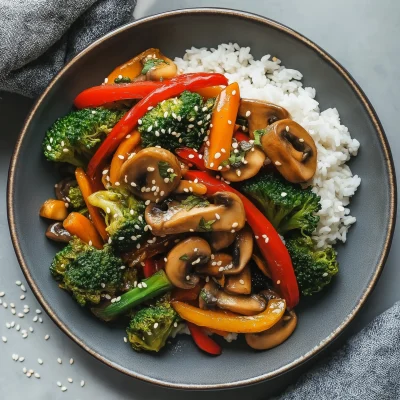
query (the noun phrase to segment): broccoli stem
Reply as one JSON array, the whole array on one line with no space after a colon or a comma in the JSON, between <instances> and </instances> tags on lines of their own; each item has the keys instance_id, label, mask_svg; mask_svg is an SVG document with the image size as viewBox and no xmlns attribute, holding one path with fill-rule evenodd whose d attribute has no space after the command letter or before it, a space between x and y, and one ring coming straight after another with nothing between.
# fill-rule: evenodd
<instances>
[{"instance_id":1,"label":"broccoli stem","mask_svg":"<svg viewBox=\"0 0 400 400\"><path fill-rule=\"evenodd\" d=\"M164 271L160 270L150 277L141 282L141 287L137 287L123 294L118 302L113 303L103 309L92 309L95 315L104 320L108 321L121 314L142 303L143 302L164 294L174 287L167 277Z\"/></svg>"}]
</instances>

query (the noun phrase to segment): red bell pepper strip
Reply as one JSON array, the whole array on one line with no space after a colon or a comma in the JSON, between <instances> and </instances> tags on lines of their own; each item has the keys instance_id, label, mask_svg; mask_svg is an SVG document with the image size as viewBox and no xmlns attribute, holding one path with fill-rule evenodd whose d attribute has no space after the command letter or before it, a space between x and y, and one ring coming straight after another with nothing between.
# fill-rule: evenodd
<instances>
[{"instance_id":1,"label":"red bell pepper strip","mask_svg":"<svg viewBox=\"0 0 400 400\"><path fill-rule=\"evenodd\" d=\"M221 347L211 338L199 327L189 322L187 322L188 327L190 331L192 337L197 346L202 350L212 355L220 355L222 351Z\"/></svg>"},{"instance_id":2,"label":"red bell pepper strip","mask_svg":"<svg viewBox=\"0 0 400 400\"><path fill-rule=\"evenodd\" d=\"M203 156L198 152L191 148L185 147L183 148L179 148L175 150L175 152L179 158L180 158L187 164L193 164L198 170L205 171L206 169L205 165L204 164Z\"/></svg>"},{"instance_id":3,"label":"red bell pepper strip","mask_svg":"<svg viewBox=\"0 0 400 400\"><path fill-rule=\"evenodd\" d=\"M234 134L234 138L239 142L243 141L248 142L250 141L250 137L238 131L237 130Z\"/></svg>"},{"instance_id":4,"label":"red bell pepper strip","mask_svg":"<svg viewBox=\"0 0 400 400\"><path fill-rule=\"evenodd\" d=\"M89 88L83 91L75 98L74 103L75 107L80 108L78 109L89 107L96 107L104 105L104 104L122 100L139 99L143 98L156 89L165 84L166 81L162 82L158 81L145 81L143 82L136 82L124 84L101 85Z\"/></svg>"},{"instance_id":5,"label":"red bell pepper strip","mask_svg":"<svg viewBox=\"0 0 400 400\"><path fill-rule=\"evenodd\" d=\"M171 79L142 99L127 112L114 127L92 158L89 163L87 172L92 181L101 181L101 169L109 157L115 150L123 139L137 124L139 119L147 112L149 107L153 107L162 101L175 96L186 90L194 91L200 88L218 85L227 85L228 81L224 75L217 73L193 73L189 74L183 74Z\"/></svg>"},{"instance_id":6,"label":"red bell pepper strip","mask_svg":"<svg viewBox=\"0 0 400 400\"><path fill-rule=\"evenodd\" d=\"M227 184L211 176L207 172L188 170L185 175L185 178L191 180L198 179L198 182L204 184L207 188L207 194L211 195L217 192L226 191L237 194L241 199L245 209L247 221L252 229L261 252L268 264L271 273L274 286L281 292L289 308L295 307L299 301L299 291L297 282L290 256L287 249L275 229L269 221L254 204L239 192Z\"/></svg>"},{"instance_id":7,"label":"red bell pepper strip","mask_svg":"<svg viewBox=\"0 0 400 400\"><path fill-rule=\"evenodd\" d=\"M149 258L145 260L145 263L143 269L143 273L146 279L161 269L165 268L165 261L162 259Z\"/></svg>"}]
</instances>

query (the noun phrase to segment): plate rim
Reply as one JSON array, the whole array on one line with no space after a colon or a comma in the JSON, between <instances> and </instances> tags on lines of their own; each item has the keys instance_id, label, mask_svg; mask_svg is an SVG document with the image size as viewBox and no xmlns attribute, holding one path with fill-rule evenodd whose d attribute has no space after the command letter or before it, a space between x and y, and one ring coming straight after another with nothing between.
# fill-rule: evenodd
<instances>
[{"instance_id":1,"label":"plate rim","mask_svg":"<svg viewBox=\"0 0 400 400\"><path fill-rule=\"evenodd\" d=\"M269 18L254 13L238 10L215 7L197 7L164 12L142 18L121 26L98 39L79 53L60 70L37 100L26 118L18 138L12 155L8 174L7 193L7 216L13 246L20 266L25 277L35 296L45 311L60 329L76 343L91 355L105 364L127 375L147 382L174 389L205 390L235 388L257 383L276 377L297 367L309 360L325 349L343 332L359 311L374 288L382 272L389 253L393 237L396 220L397 202L397 184L393 158L387 138L382 125L372 105L362 89L348 71L334 58L310 39L290 28ZM312 349L300 357L280 368L253 378L245 379L233 382L213 384L195 384L175 383L151 377L129 370L99 354L81 339L71 332L66 324L61 321L44 298L41 292L32 278L20 246L15 221L15 211L13 203L13 198L16 166L23 141L31 122L35 115L37 110L52 88L65 72L79 59L103 42L116 35L132 27L175 16L184 16L189 14L193 15L200 14L205 15L209 14L228 15L238 18L257 22L282 32L296 39L309 47L339 72L345 79L361 102L376 130L379 141L382 147L388 172L390 201L389 208L389 225L382 252L370 281L356 305L338 327L328 336Z\"/></svg>"}]
</instances>

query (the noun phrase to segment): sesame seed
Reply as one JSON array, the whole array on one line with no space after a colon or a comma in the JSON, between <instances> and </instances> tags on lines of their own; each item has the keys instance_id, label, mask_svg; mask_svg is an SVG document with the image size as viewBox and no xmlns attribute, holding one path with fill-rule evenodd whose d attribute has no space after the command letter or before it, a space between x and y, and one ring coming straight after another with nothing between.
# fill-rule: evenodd
<instances>
[{"instance_id":1,"label":"sesame seed","mask_svg":"<svg viewBox=\"0 0 400 400\"><path fill-rule=\"evenodd\" d=\"M20 326L18 323L16 326L16 330L19 331L20 330Z\"/></svg>"},{"instance_id":2,"label":"sesame seed","mask_svg":"<svg viewBox=\"0 0 400 400\"><path fill-rule=\"evenodd\" d=\"M7 343L7 338L4 336L2 336L2 341L5 343Z\"/></svg>"},{"instance_id":3,"label":"sesame seed","mask_svg":"<svg viewBox=\"0 0 400 400\"><path fill-rule=\"evenodd\" d=\"M40 314L43 312L39 309L36 309L35 313L36 311L36 314Z\"/></svg>"},{"instance_id":4,"label":"sesame seed","mask_svg":"<svg viewBox=\"0 0 400 400\"><path fill-rule=\"evenodd\" d=\"M5 293L6 292L0 292L0 297L4 297Z\"/></svg>"},{"instance_id":5,"label":"sesame seed","mask_svg":"<svg viewBox=\"0 0 400 400\"><path fill-rule=\"evenodd\" d=\"M221 157L221 153L219 152L215 153L215 154L214 158L217 159L219 159Z\"/></svg>"},{"instance_id":6,"label":"sesame seed","mask_svg":"<svg viewBox=\"0 0 400 400\"><path fill-rule=\"evenodd\" d=\"M147 171L150 172L156 171L155 170L155 168L153 167L147 167Z\"/></svg>"},{"instance_id":7,"label":"sesame seed","mask_svg":"<svg viewBox=\"0 0 400 400\"><path fill-rule=\"evenodd\" d=\"M32 375L32 373L28 371L26 375L29 379Z\"/></svg>"},{"instance_id":8,"label":"sesame seed","mask_svg":"<svg viewBox=\"0 0 400 400\"><path fill-rule=\"evenodd\" d=\"M232 121L230 120L228 120L228 124L231 125L232 123Z\"/></svg>"},{"instance_id":9,"label":"sesame seed","mask_svg":"<svg viewBox=\"0 0 400 400\"><path fill-rule=\"evenodd\" d=\"M190 279L190 275L187 275L186 278L187 281L191 280Z\"/></svg>"},{"instance_id":10,"label":"sesame seed","mask_svg":"<svg viewBox=\"0 0 400 400\"><path fill-rule=\"evenodd\" d=\"M8 308L8 304L5 302L4 301L3 306L6 310Z\"/></svg>"},{"instance_id":11,"label":"sesame seed","mask_svg":"<svg viewBox=\"0 0 400 400\"><path fill-rule=\"evenodd\" d=\"M21 286L22 282L18 280L14 283L18 286Z\"/></svg>"},{"instance_id":12,"label":"sesame seed","mask_svg":"<svg viewBox=\"0 0 400 400\"><path fill-rule=\"evenodd\" d=\"M29 327L29 331L32 333L34 330L32 327Z\"/></svg>"},{"instance_id":13,"label":"sesame seed","mask_svg":"<svg viewBox=\"0 0 400 400\"><path fill-rule=\"evenodd\" d=\"M56 383L58 387L61 387L62 385L60 381L56 381L58 382Z\"/></svg>"},{"instance_id":14,"label":"sesame seed","mask_svg":"<svg viewBox=\"0 0 400 400\"><path fill-rule=\"evenodd\" d=\"M37 358L39 359L37 360L40 365L44 364L43 363L43 360L41 358Z\"/></svg>"},{"instance_id":15,"label":"sesame seed","mask_svg":"<svg viewBox=\"0 0 400 400\"><path fill-rule=\"evenodd\" d=\"M189 230L190 232L194 232L194 229L190 228Z\"/></svg>"},{"instance_id":16,"label":"sesame seed","mask_svg":"<svg viewBox=\"0 0 400 400\"><path fill-rule=\"evenodd\" d=\"M26 359L25 358L21 356L22 357L19 357L18 361L21 362L22 362Z\"/></svg>"},{"instance_id":17,"label":"sesame seed","mask_svg":"<svg viewBox=\"0 0 400 400\"><path fill-rule=\"evenodd\" d=\"M27 372L27 368L25 367L24 366L22 370L25 375Z\"/></svg>"},{"instance_id":18,"label":"sesame seed","mask_svg":"<svg viewBox=\"0 0 400 400\"><path fill-rule=\"evenodd\" d=\"M120 181L119 183L118 181L113 184L116 186L120 186Z\"/></svg>"},{"instance_id":19,"label":"sesame seed","mask_svg":"<svg viewBox=\"0 0 400 400\"><path fill-rule=\"evenodd\" d=\"M287 127L285 128L288 133L289 131L289 126L285 126Z\"/></svg>"},{"instance_id":20,"label":"sesame seed","mask_svg":"<svg viewBox=\"0 0 400 400\"><path fill-rule=\"evenodd\" d=\"M286 192L282 192L281 195L282 197L286 197L287 195L287 193Z\"/></svg>"},{"instance_id":21,"label":"sesame seed","mask_svg":"<svg viewBox=\"0 0 400 400\"><path fill-rule=\"evenodd\" d=\"M325 273L324 272L322 276L324 277L327 277L328 275L328 273L326 272Z\"/></svg>"},{"instance_id":22,"label":"sesame seed","mask_svg":"<svg viewBox=\"0 0 400 400\"><path fill-rule=\"evenodd\" d=\"M23 318L24 316L24 314L23 313L19 313L16 315L20 318Z\"/></svg>"},{"instance_id":23,"label":"sesame seed","mask_svg":"<svg viewBox=\"0 0 400 400\"><path fill-rule=\"evenodd\" d=\"M143 124L142 123L142 119L139 119L138 122L139 125Z\"/></svg>"},{"instance_id":24,"label":"sesame seed","mask_svg":"<svg viewBox=\"0 0 400 400\"><path fill-rule=\"evenodd\" d=\"M239 178L241 175L241 170L240 169L236 169L236 174Z\"/></svg>"},{"instance_id":25,"label":"sesame seed","mask_svg":"<svg viewBox=\"0 0 400 400\"><path fill-rule=\"evenodd\" d=\"M21 286L21 290L24 292L26 292L26 289L24 285L22 284Z\"/></svg>"},{"instance_id":26,"label":"sesame seed","mask_svg":"<svg viewBox=\"0 0 400 400\"><path fill-rule=\"evenodd\" d=\"M67 378L67 379L69 383L73 383L73 379L71 378Z\"/></svg>"},{"instance_id":27,"label":"sesame seed","mask_svg":"<svg viewBox=\"0 0 400 400\"><path fill-rule=\"evenodd\" d=\"M63 386L61 387L61 391L65 392L66 390L67 392L67 387Z\"/></svg>"},{"instance_id":28,"label":"sesame seed","mask_svg":"<svg viewBox=\"0 0 400 400\"><path fill-rule=\"evenodd\" d=\"M213 166L214 168L214 163L212 161L210 164L211 169Z\"/></svg>"},{"instance_id":29,"label":"sesame seed","mask_svg":"<svg viewBox=\"0 0 400 400\"><path fill-rule=\"evenodd\" d=\"M68 151L69 153L69 149L65 148L63 148L63 152L67 153Z\"/></svg>"},{"instance_id":30,"label":"sesame seed","mask_svg":"<svg viewBox=\"0 0 400 400\"><path fill-rule=\"evenodd\" d=\"M36 372L35 375L34 373L35 378L40 379L40 374Z\"/></svg>"},{"instance_id":31,"label":"sesame seed","mask_svg":"<svg viewBox=\"0 0 400 400\"><path fill-rule=\"evenodd\" d=\"M157 321L155 324L154 322L154 329L158 328L159 323L158 325Z\"/></svg>"},{"instance_id":32,"label":"sesame seed","mask_svg":"<svg viewBox=\"0 0 400 400\"><path fill-rule=\"evenodd\" d=\"M299 138L299 142L301 142L301 143L305 141L303 140L305 139Z\"/></svg>"},{"instance_id":33,"label":"sesame seed","mask_svg":"<svg viewBox=\"0 0 400 400\"><path fill-rule=\"evenodd\" d=\"M42 323L43 323L43 320L40 316L39 318L39 322Z\"/></svg>"},{"instance_id":34,"label":"sesame seed","mask_svg":"<svg viewBox=\"0 0 400 400\"><path fill-rule=\"evenodd\" d=\"M232 93L233 96L236 95L236 90L233 90Z\"/></svg>"},{"instance_id":35,"label":"sesame seed","mask_svg":"<svg viewBox=\"0 0 400 400\"><path fill-rule=\"evenodd\" d=\"M11 309L11 312L14 316L16 314L16 310L15 309Z\"/></svg>"},{"instance_id":36,"label":"sesame seed","mask_svg":"<svg viewBox=\"0 0 400 400\"><path fill-rule=\"evenodd\" d=\"M50 145L47 145L46 147L48 151L51 151L52 149Z\"/></svg>"},{"instance_id":37,"label":"sesame seed","mask_svg":"<svg viewBox=\"0 0 400 400\"><path fill-rule=\"evenodd\" d=\"M124 160L125 157L122 155L118 155L118 158L122 160Z\"/></svg>"},{"instance_id":38,"label":"sesame seed","mask_svg":"<svg viewBox=\"0 0 400 400\"><path fill-rule=\"evenodd\" d=\"M251 111L249 110L248 110L245 115L247 117L249 117L251 115Z\"/></svg>"},{"instance_id":39,"label":"sesame seed","mask_svg":"<svg viewBox=\"0 0 400 400\"><path fill-rule=\"evenodd\" d=\"M61 358L57 358L57 362L60 364L62 364L62 362Z\"/></svg>"},{"instance_id":40,"label":"sesame seed","mask_svg":"<svg viewBox=\"0 0 400 400\"><path fill-rule=\"evenodd\" d=\"M189 160L190 159L193 159L195 156L192 154L188 155Z\"/></svg>"},{"instance_id":41,"label":"sesame seed","mask_svg":"<svg viewBox=\"0 0 400 400\"><path fill-rule=\"evenodd\" d=\"M145 203L145 205L149 205L150 204L150 200L147 200Z\"/></svg>"},{"instance_id":42,"label":"sesame seed","mask_svg":"<svg viewBox=\"0 0 400 400\"><path fill-rule=\"evenodd\" d=\"M5 326L6 324L7 329L10 329L11 327L10 323L6 322Z\"/></svg>"},{"instance_id":43,"label":"sesame seed","mask_svg":"<svg viewBox=\"0 0 400 400\"><path fill-rule=\"evenodd\" d=\"M229 232L234 233L235 233L235 230L233 229Z\"/></svg>"},{"instance_id":44,"label":"sesame seed","mask_svg":"<svg viewBox=\"0 0 400 400\"><path fill-rule=\"evenodd\" d=\"M83 380L81 380L80 385L82 388L85 384L85 381Z\"/></svg>"},{"instance_id":45,"label":"sesame seed","mask_svg":"<svg viewBox=\"0 0 400 400\"><path fill-rule=\"evenodd\" d=\"M122 79L122 75L120 75L122 74L118 75L118 79Z\"/></svg>"},{"instance_id":46,"label":"sesame seed","mask_svg":"<svg viewBox=\"0 0 400 400\"><path fill-rule=\"evenodd\" d=\"M277 280L276 284L277 283L278 286L281 282L280 280Z\"/></svg>"},{"instance_id":47,"label":"sesame seed","mask_svg":"<svg viewBox=\"0 0 400 400\"><path fill-rule=\"evenodd\" d=\"M281 162L277 161L275 161L275 165L277 166L281 166L283 164Z\"/></svg>"}]
</instances>

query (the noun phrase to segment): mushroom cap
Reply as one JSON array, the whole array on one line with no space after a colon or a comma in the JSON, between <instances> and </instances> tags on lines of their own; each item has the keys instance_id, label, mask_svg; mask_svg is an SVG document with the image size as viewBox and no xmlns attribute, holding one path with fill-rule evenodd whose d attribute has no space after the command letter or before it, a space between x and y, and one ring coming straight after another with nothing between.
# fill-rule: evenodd
<instances>
[{"instance_id":1,"label":"mushroom cap","mask_svg":"<svg viewBox=\"0 0 400 400\"><path fill-rule=\"evenodd\" d=\"M237 182L249 179L257 174L262 167L266 158L265 153L260 149L254 146L251 150L246 153L244 157L246 164L241 164L241 166L236 168L232 167L230 169L220 172L223 178L231 182Z\"/></svg>"},{"instance_id":2,"label":"mushroom cap","mask_svg":"<svg viewBox=\"0 0 400 400\"><path fill-rule=\"evenodd\" d=\"M229 275L226 280L224 287L225 291L232 294L247 295L251 293L252 286L251 283L251 272L248 264L241 272L236 275Z\"/></svg>"},{"instance_id":3,"label":"mushroom cap","mask_svg":"<svg viewBox=\"0 0 400 400\"><path fill-rule=\"evenodd\" d=\"M194 267L208 262L211 255L211 249L208 243L203 238L192 236L180 242L174 247L173 247L168 254L165 269L168 278L174 286L183 289L192 289L199 281L199 277L190 273Z\"/></svg>"},{"instance_id":4,"label":"mushroom cap","mask_svg":"<svg viewBox=\"0 0 400 400\"><path fill-rule=\"evenodd\" d=\"M203 275L212 276L219 278L224 275L225 270L229 269L233 267L232 256L228 254L224 253L218 253L214 255L214 258L210 259L207 264L197 267L196 268L196 272Z\"/></svg>"},{"instance_id":5,"label":"mushroom cap","mask_svg":"<svg viewBox=\"0 0 400 400\"><path fill-rule=\"evenodd\" d=\"M166 149L154 147L148 147L138 152L132 157L127 159L123 164L121 168L120 182L126 182L126 185L133 194L143 200L160 201L167 197L179 184L181 177L181 166L176 156ZM169 177L171 173L177 175L171 180Z\"/></svg>"},{"instance_id":6,"label":"mushroom cap","mask_svg":"<svg viewBox=\"0 0 400 400\"><path fill-rule=\"evenodd\" d=\"M300 125L294 121L289 119L285 119L276 122L267 128L267 132L261 137L261 143L264 151L274 164L278 170L286 180L295 183L305 182L309 180L314 176L317 165L317 151L315 143L313 139L307 131Z\"/></svg>"},{"instance_id":7,"label":"mushroom cap","mask_svg":"<svg viewBox=\"0 0 400 400\"><path fill-rule=\"evenodd\" d=\"M46 237L54 241L67 243L72 239L72 235L64 228L62 222L56 222L49 225L45 233Z\"/></svg>"},{"instance_id":8,"label":"mushroom cap","mask_svg":"<svg viewBox=\"0 0 400 400\"><path fill-rule=\"evenodd\" d=\"M169 58L165 56L160 52L157 58L161 59L166 62L159 64L151 68L146 74L146 78L149 80L158 81L162 79L170 79L176 76L178 70L176 64Z\"/></svg>"},{"instance_id":9,"label":"mushroom cap","mask_svg":"<svg viewBox=\"0 0 400 400\"><path fill-rule=\"evenodd\" d=\"M236 236L236 233L232 233L231 231L213 231L210 235L210 239L209 241L212 248L216 251L229 247L234 241Z\"/></svg>"},{"instance_id":10,"label":"mushroom cap","mask_svg":"<svg viewBox=\"0 0 400 400\"><path fill-rule=\"evenodd\" d=\"M271 328L263 332L259 333L251 333L245 334L245 338L248 345L254 349L259 350L263 350L270 349L279 345L289 338L294 331L297 325L297 317L294 311L292 310L290 311L286 311L281 320L277 323Z\"/></svg>"},{"instance_id":11,"label":"mushroom cap","mask_svg":"<svg viewBox=\"0 0 400 400\"><path fill-rule=\"evenodd\" d=\"M289 112L285 109L275 104L269 103L264 101L251 99L241 99L238 115L241 117L247 118L250 136L254 138L253 131L259 129L263 129L267 126L279 120L283 119L290 118Z\"/></svg>"},{"instance_id":12,"label":"mushroom cap","mask_svg":"<svg viewBox=\"0 0 400 400\"><path fill-rule=\"evenodd\" d=\"M184 208L179 202L171 201L168 205L168 209L165 211L156 204L151 204L147 206L145 213L145 218L147 223L152 229L153 235L158 236L187 232L205 232L201 224L202 219L207 222L214 221L211 226L212 231L236 231L241 229L245 223L245 213L243 204L241 200L236 194L228 192L217 192L208 199L215 203L207 206L192 207L191 209Z\"/></svg>"}]
</instances>

